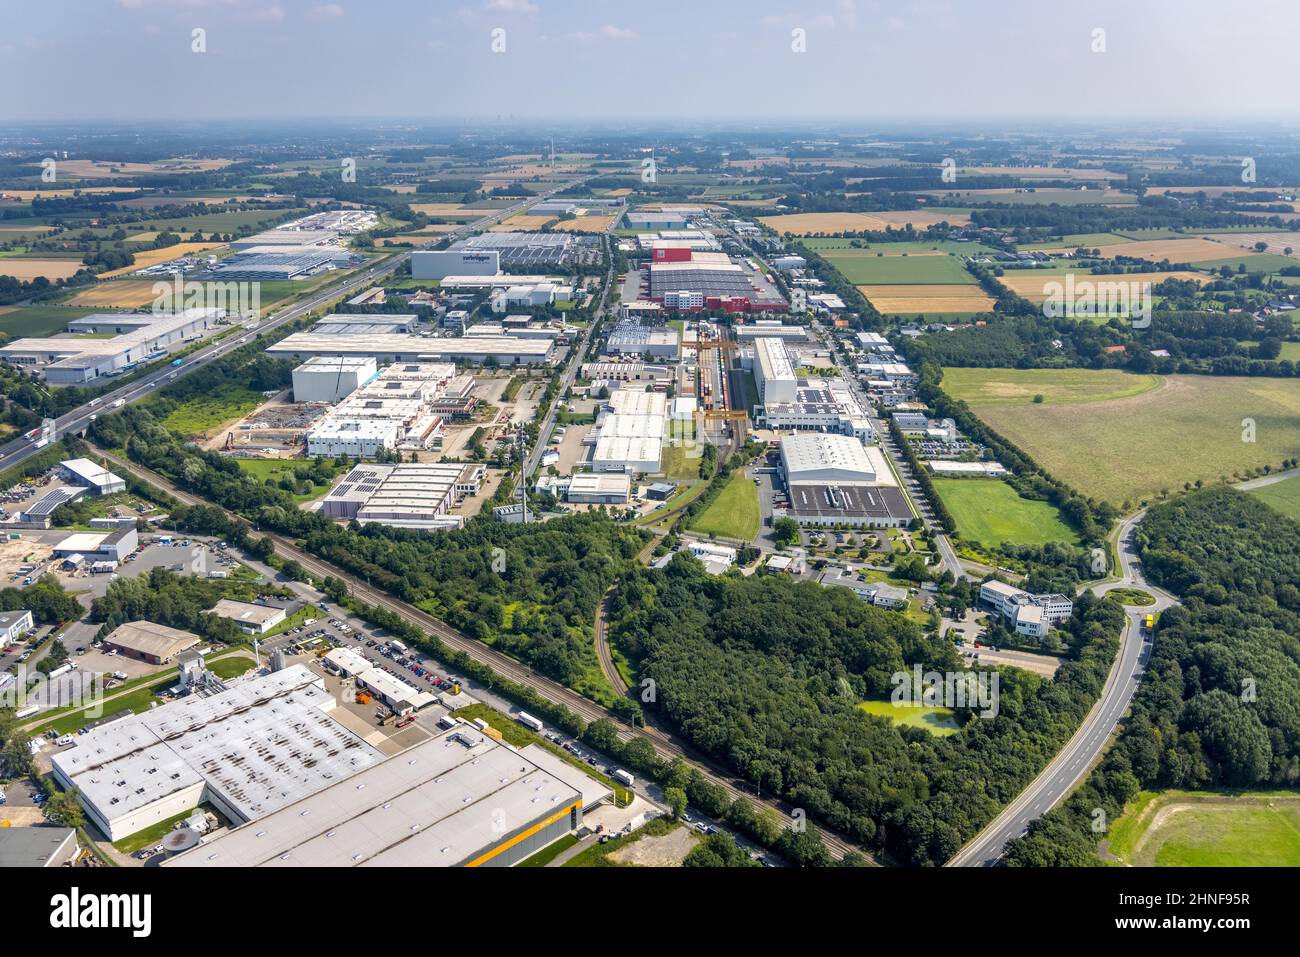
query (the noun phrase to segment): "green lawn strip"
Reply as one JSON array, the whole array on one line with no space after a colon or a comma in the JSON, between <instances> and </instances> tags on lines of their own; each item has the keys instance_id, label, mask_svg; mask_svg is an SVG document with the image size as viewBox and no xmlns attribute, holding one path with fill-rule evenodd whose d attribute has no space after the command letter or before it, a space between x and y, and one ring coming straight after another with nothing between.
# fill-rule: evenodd
<instances>
[{"instance_id":1,"label":"green lawn strip","mask_svg":"<svg viewBox=\"0 0 1300 957\"><path fill-rule=\"evenodd\" d=\"M1058 510L1048 502L1021 498L1011 485L1003 481L977 478L962 479L933 479L934 488L956 522L958 534L991 549L1005 542L1021 545L1038 545L1059 541L1075 544L1079 541L1077 533L1062 520Z\"/></svg>"},{"instance_id":2,"label":"green lawn strip","mask_svg":"<svg viewBox=\"0 0 1300 957\"><path fill-rule=\"evenodd\" d=\"M149 692L140 708L131 708L138 712L148 707L148 701L154 697L152 689L162 686L169 686L175 682L179 673L177 669L165 673L141 676L127 681L106 691L105 699L117 694L123 696L102 703L106 713L113 713L140 703L135 696L137 692ZM98 708L102 705L98 703L87 707L74 705L45 712L32 723L24 726L32 736L54 729L64 734L82 728L88 719L92 721L103 715L89 717L84 713L92 708ZM223 677L231 676L228 672L232 666L223 660L246 650L241 645L223 651L216 656L209 656L205 663L209 670L227 672ZM66 719L76 719L68 728L58 723ZM122 692L132 692L128 696Z\"/></svg>"},{"instance_id":3,"label":"green lawn strip","mask_svg":"<svg viewBox=\"0 0 1300 957\"><path fill-rule=\"evenodd\" d=\"M757 486L741 470L737 470L727 482L714 500L691 520L689 527L692 532L750 543L759 533L759 506Z\"/></svg>"},{"instance_id":4,"label":"green lawn strip","mask_svg":"<svg viewBox=\"0 0 1300 957\"><path fill-rule=\"evenodd\" d=\"M194 813L192 808L150 826L118 841L112 843L113 848L124 854L131 854L144 848L156 845L174 828L177 823L186 820Z\"/></svg>"},{"instance_id":5,"label":"green lawn strip","mask_svg":"<svg viewBox=\"0 0 1300 957\"><path fill-rule=\"evenodd\" d=\"M578 843L580 839L574 834L570 833L565 835L535 854L516 865L517 867L526 868L545 867L562 853Z\"/></svg>"},{"instance_id":6,"label":"green lawn strip","mask_svg":"<svg viewBox=\"0 0 1300 957\"><path fill-rule=\"evenodd\" d=\"M290 615L286 616L285 620L275 626L263 634L259 636L259 640L264 641L297 627L305 625L309 620L314 622L319 619L322 613L315 605L305 605Z\"/></svg>"}]
</instances>

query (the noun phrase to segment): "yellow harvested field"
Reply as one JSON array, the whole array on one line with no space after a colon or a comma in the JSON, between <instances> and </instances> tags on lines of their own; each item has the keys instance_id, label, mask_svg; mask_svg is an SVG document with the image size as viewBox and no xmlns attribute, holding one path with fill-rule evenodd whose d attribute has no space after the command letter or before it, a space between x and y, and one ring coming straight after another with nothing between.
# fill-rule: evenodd
<instances>
[{"instance_id":1,"label":"yellow harvested field","mask_svg":"<svg viewBox=\"0 0 1300 957\"><path fill-rule=\"evenodd\" d=\"M1030 302L1041 303L1047 299L1046 285L1053 282L1065 284L1065 274L1052 272L1032 270L1014 271L1009 270L997 281ZM1114 282L1135 282L1157 284L1169 278L1195 281L1204 285L1212 279L1206 274L1184 271L1167 271L1121 274L1109 274L1095 275L1082 271L1075 274L1075 286L1086 280L1093 283Z\"/></svg>"},{"instance_id":2,"label":"yellow harvested field","mask_svg":"<svg viewBox=\"0 0 1300 957\"><path fill-rule=\"evenodd\" d=\"M70 197L79 192L84 195L94 195L124 192L128 193L139 192L137 188L117 187L87 187L79 189L65 188L44 190L40 189L27 190L19 189L8 189L0 190L0 199L22 202L29 202L36 198L49 199Z\"/></svg>"},{"instance_id":3,"label":"yellow harvested field","mask_svg":"<svg viewBox=\"0 0 1300 957\"><path fill-rule=\"evenodd\" d=\"M631 195L632 191L630 188L619 188L610 190L605 195L612 197L619 197Z\"/></svg>"},{"instance_id":4,"label":"yellow harvested field","mask_svg":"<svg viewBox=\"0 0 1300 957\"><path fill-rule=\"evenodd\" d=\"M920 229L943 222L955 225L967 225L970 221L969 215L960 213L938 213L930 211L888 211L875 213L810 213L760 217L760 221L780 234L791 233L795 235L865 231L883 232L890 227L900 228L910 223L914 227Z\"/></svg>"},{"instance_id":5,"label":"yellow harvested field","mask_svg":"<svg viewBox=\"0 0 1300 957\"><path fill-rule=\"evenodd\" d=\"M1234 250L1215 240L1196 238L1154 240L1096 246L1102 256L1108 259L1118 255L1158 262L1167 260L1173 263L1191 263L1229 258L1237 254Z\"/></svg>"},{"instance_id":6,"label":"yellow harvested field","mask_svg":"<svg viewBox=\"0 0 1300 957\"><path fill-rule=\"evenodd\" d=\"M40 233L49 232L57 227L46 225L20 226L6 226L0 225L0 234L8 232L36 232ZM0 236L0 240L3 240L3 236Z\"/></svg>"},{"instance_id":7,"label":"yellow harvested field","mask_svg":"<svg viewBox=\"0 0 1300 957\"><path fill-rule=\"evenodd\" d=\"M134 308L151 303L158 297L153 290L155 280L117 280L98 284L80 292L67 303L72 306L99 308L103 307Z\"/></svg>"},{"instance_id":8,"label":"yellow harvested field","mask_svg":"<svg viewBox=\"0 0 1300 957\"><path fill-rule=\"evenodd\" d=\"M1016 176L1022 179L1042 179L1057 180L1068 179L1080 181L1120 180L1125 178L1125 174L1098 168L1073 168L1022 166L979 166L959 168L959 172L974 175L999 175Z\"/></svg>"},{"instance_id":9,"label":"yellow harvested field","mask_svg":"<svg viewBox=\"0 0 1300 957\"><path fill-rule=\"evenodd\" d=\"M601 233L607 230L613 221L615 216L607 215L590 215L568 220L561 220L554 225L553 230L560 231L591 233Z\"/></svg>"},{"instance_id":10,"label":"yellow harvested field","mask_svg":"<svg viewBox=\"0 0 1300 957\"><path fill-rule=\"evenodd\" d=\"M108 279L127 274L135 270L180 258L224 245L220 243L181 243L161 248L135 252L135 263L130 266L100 274L100 278Z\"/></svg>"},{"instance_id":11,"label":"yellow harvested field","mask_svg":"<svg viewBox=\"0 0 1300 957\"><path fill-rule=\"evenodd\" d=\"M523 214L510 217L491 227L489 231L505 232L514 231L530 231L539 230L548 223L554 220L555 216L547 215L532 215Z\"/></svg>"},{"instance_id":12,"label":"yellow harvested field","mask_svg":"<svg viewBox=\"0 0 1300 957\"><path fill-rule=\"evenodd\" d=\"M101 178L132 177L141 175L204 172L221 169L235 161L227 159L206 160L192 159L171 159L148 163L114 162L90 160L60 160L57 165L58 174L86 178Z\"/></svg>"},{"instance_id":13,"label":"yellow harvested field","mask_svg":"<svg viewBox=\"0 0 1300 957\"><path fill-rule=\"evenodd\" d=\"M417 188L416 184L398 184L396 185L389 185L382 187L392 192L400 194L411 194L415 193Z\"/></svg>"},{"instance_id":14,"label":"yellow harvested field","mask_svg":"<svg viewBox=\"0 0 1300 957\"><path fill-rule=\"evenodd\" d=\"M880 312L887 314L938 313L960 313L989 311L995 302L977 284L901 284L861 285L856 287Z\"/></svg>"},{"instance_id":15,"label":"yellow harvested field","mask_svg":"<svg viewBox=\"0 0 1300 957\"><path fill-rule=\"evenodd\" d=\"M754 170L766 166L786 166L790 165L790 158L783 156L770 156L758 158L738 160L728 159L725 163L725 167L746 170Z\"/></svg>"},{"instance_id":16,"label":"yellow harvested field","mask_svg":"<svg viewBox=\"0 0 1300 957\"><path fill-rule=\"evenodd\" d=\"M1223 258L1239 255L1239 251L1255 252L1254 245L1259 242L1265 242L1268 246L1267 253L1279 255L1287 255L1286 250L1291 249L1290 255L1294 258L1300 258L1300 236L1292 232L1261 232L1257 233L1243 233L1221 234L1216 237L1224 244L1233 248Z\"/></svg>"},{"instance_id":17,"label":"yellow harvested field","mask_svg":"<svg viewBox=\"0 0 1300 957\"><path fill-rule=\"evenodd\" d=\"M29 280L43 277L52 281L73 276L80 270L86 268L79 259L42 259L0 258L0 275L10 276L20 280Z\"/></svg>"}]
</instances>

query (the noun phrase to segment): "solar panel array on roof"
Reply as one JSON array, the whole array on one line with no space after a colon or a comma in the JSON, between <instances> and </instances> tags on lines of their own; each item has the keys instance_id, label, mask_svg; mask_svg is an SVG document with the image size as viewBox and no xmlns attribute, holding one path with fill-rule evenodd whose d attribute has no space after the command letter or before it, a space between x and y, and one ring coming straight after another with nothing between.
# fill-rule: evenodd
<instances>
[{"instance_id":1,"label":"solar panel array on roof","mask_svg":"<svg viewBox=\"0 0 1300 957\"><path fill-rule=\"evenodd\" d=\"M29 517L41 517L51 514L58 506L74 500L80 496L85 490L81 488L62 487L51 491L45 495L24 512Z\"/></svg>"}]
</instances>

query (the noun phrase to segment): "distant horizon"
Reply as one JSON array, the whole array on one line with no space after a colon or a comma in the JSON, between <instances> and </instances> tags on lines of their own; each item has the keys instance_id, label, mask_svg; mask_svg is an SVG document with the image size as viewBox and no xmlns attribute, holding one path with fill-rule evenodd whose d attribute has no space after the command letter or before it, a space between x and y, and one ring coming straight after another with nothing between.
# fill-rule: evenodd
<instances>
[{"instance_id":1,"label":"distant horizon","mask_svg":"<svg viewBox=\"0 0 1300 957\"><path fill-rule=\"evenodd\" d=\"M773 115L806 122L1008 122L1207 123L1291 122L1300 110L1293 93L1293 37L1300 34L1300 7L1289 0L1257 0L1245 15L1211 0L1097 0L1086 8L1022 0L989 5L970 0L755 0L719 4L661 0L651 10L594 0L388 0L367 4L350 0L47 0L10 9L0 47L0 114L6 123L282 121L302 117L470 122L601 122L771 123Z\"/></svg>"}]
</instances>

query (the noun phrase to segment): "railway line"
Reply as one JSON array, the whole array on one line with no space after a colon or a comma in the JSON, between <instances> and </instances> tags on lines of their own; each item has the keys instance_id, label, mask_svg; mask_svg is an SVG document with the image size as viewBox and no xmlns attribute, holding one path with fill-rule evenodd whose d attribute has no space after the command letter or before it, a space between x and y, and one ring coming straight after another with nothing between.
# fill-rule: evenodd
<instances>
[{"instance_id":1,"label":"railway line","mask_svg":"<svg viewBox=\"0 0 1300 957\"><path fill-rule=\"evenodd\" d=\"M446 645L491 668L497 674L513 682L530 687L548 701L568 708L588 723L601 719L620 722L613 713L552 680L536 674L531 668L479 642L462 635L437 618L395 599L352 574L306 552L292 540L278 533L266 532L282 556L297 561L306 571L320 577L328 575L346 582L353 595L360 600L395 614L407 622L435 636ZM722 788L730 799L744 798L777 811L786 827L799 827L801 818L794 817L792 806L775 798L758 795L748 783L737 779L713 761L682 744L657 727L648 726L636 732L620 727L617 736L624 742L638 733L650 741L661 760L680 759L703 774L710 782ZM183 504L220 507L180 489L163 476L105 450L97 449L98 454L170 495ZM867 851L831 829L819 824L819 833L827 849L837 858L854 851L874 860ZM241 518L222 507L223 512L233 519Z\"/></svg>"}]
</instances>

